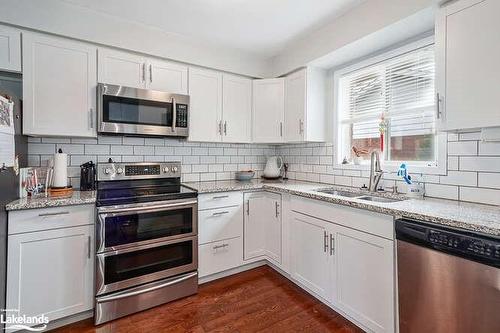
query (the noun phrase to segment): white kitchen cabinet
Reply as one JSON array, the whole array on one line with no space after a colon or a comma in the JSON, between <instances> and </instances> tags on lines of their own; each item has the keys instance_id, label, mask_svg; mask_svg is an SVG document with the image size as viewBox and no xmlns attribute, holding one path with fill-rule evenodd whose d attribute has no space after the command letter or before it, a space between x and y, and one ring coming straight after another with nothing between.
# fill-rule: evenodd
<instances>
[{"instance_id":1,"label":"white kitchen cabinet","mask_svg":"<svg viewBox=\"0 0 500 333\"><path fill-rule=\"evenodd\" d=\"M6 26L0 26L0 70L10 71L15 72L21 72L21 31L17 29Z\"/></svg>"},{"instance_id":2,"label":"white kitchen cabinet","mask_svg":"<svg viewBox=\"0 0 500 333\"><path fill-rule=\"evenodd\" d=\"M145 59L143 56L127 52L104 48L99 48L98 53L98 78L99 82L109 84L120 85L137 88L145 88L146 82L146 66Z\"/></svg>"},{"instance_id":3,"label":"white kitchen cabinet","mask_svg":"<svg viewBox=\"0 0 500 333\"><path fill-rule=\"evenodd\" d=\"M32 232L9 235L8 240L7 281L7 289L6 308L11 309L18 309L20 315L33 316L44 314L51 321L93 309L94 248L94 225L88 225L44 231Z\"/></svg>"},{"instance_id":4,"label":"white kitchen cabinet","mask_svg":"<svg viewBox=\"0 0 500 333\"><path fill-rule=\"evenodd\" d=\"M325 133L326 129L325 98L325 73L320 69L308 67L300 70L285 77L285 100L284 123L284 138L285 142L315 142L326 141Z\"/></svg>"},{"instance_id":5,"label":"white kitchen cabinet","mask_svg":"<svg viewBox=\"0 0 500 333\"><path fill-rule=\"evenodd\" d=\"M331 224L325 221L295 212L292 212L290 216L290 243L289 248L290 254L290 271L291 277L301 285L312 292L326 300L330 299L330 293L331 277L334 257L330 253L330 230Z\"/></svg>"},{"instance_id":6,"label":"white kitchen cabinet","mask_svg":"<svg viewBox=\"0 0 500 333\"><path fill-rule=\"evenodd\" d=\"M98 53L98 76L99 82L143 89L149 89L180 94L187 94L188 89L188 67L184 65L160 59L139 55L134 53L105 48L99 48Z\"/></svg>"},{"instance_id":7,"label":"white kitchen cabinet","mask_svg":"<svg viewBox=\"0 0 500 333\"><path fill-rule=\"evenodd\" d=\"M33 33L23 33L23 131L24 135L45 136L96 137L96 89L97 81L96 48L88 44L62 38Z\"/></svg>"},{"instance_id":8,"label":"white kitchen cabinet","mask_svg":"<svg viewBox=\"0 0 500 333\"><path fill-rule=\"evenodd\" d=\"M438 122L439 129L446 131L455 131L500 126L500 96L498 88L500 84L500 21L498 17L500 10L500 0L459 0L451 3L439 9L436 18L436 84L439 101Z\"/></svg>"},{"instance_id":9,"label":"white kitchen cabinet","mask_svg":"<svg viewBox=\"0 0 500 333\"><path fill-rule=\"evenodd\" d=\"M147 77L146 88L154 90L163 91L171 93L188 95L188 67L184 65L171 62L159 59L149 58L147 61Z\"/></svg>"},{"instance_id":10,"label":"white kitchen cabinet","mask_svg":"<svg viewBox=\"0 0 500 333\"><path fill-rule=\"evenodd\" d=\"M333 290L330 298L337 307L356 320L375 332L393 332L395 328L394 274L393 241L337 225L333 225L332 234L334 238L333 246L334 260L335 264L332 268L332 276L331 283Z\"/></svg>"},{"instance_id":11,"label":"white kitchen cabinet","mask_svg":"<svg viewBox=\"0 0 500 333\"><path fill-rule=\"evenodd\" d=\"M228 239L205 244L199 246L199 264L198 273L200 278L225 271L242 265L243 247L242 237L238 237L236 238Z\"/></svg>"},{"instance_id":12,"label":"white kitchen cabinet","mask_svg":"<svg viewBox=\"0 0 500 333\"><path fill-rule=\"evenodd\" d=\"M252 142L252 80L244 77L226 74L223 74L223 102L222 113L223 129L222 142L244 143Z\"/></svg>"},{"instance_id":13,"label":"white kitchen cabinet","mask_svg":"<svg viewBox=\"0 0 500 333\"><path fill-rule=\"evenodd\" d=\"M267 259L278 264L281 264L282 229L281 216L281 194L266 192L250 192L244 194L244 256L244 260L261 259Z\"/></svg>"},{"instance_id":14,"label":"white kitchen cabinet","mask_svg":"<svg viewBox=\"0 0 500 333\"><path fill-rule=\"evenodd\" d=\"M283 133L285 100L285 82L284 78L277 78L273 79L265 79L253 80L253 119L252 123L253 133L253 141L259 143L280 143L284 141Z\"/></svg>"},{"instance_id":15,"label":"white kitchen cabinet","mask_svg":"<svg viewBox=\"0 0 500 333\"><path fill-rule=\"evenodd\" d=\"M189 93L190 97L189 132L189 141L197 141L220 142L222 133L222 73L205 69L191 67L189 70Z\"/></svg>"}]
</instances>

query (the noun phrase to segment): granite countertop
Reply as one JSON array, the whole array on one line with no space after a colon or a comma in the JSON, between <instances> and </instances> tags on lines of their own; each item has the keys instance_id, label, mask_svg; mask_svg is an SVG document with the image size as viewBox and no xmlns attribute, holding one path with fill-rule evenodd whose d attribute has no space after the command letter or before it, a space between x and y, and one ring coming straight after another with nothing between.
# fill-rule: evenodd
<instances>
[{"instance_id":1,"label":"granite countertop","mask_svg":"<svg viewBox=\"0 0 500 333\"><path fill-rule=\"evenodd\" d=\"M94 204L96 200L96 191L74 191L71 197L60 198L54 197L45 197L45 194L37 195L33 197L22 198L14 201L6 205L5 209L9 211L30 209L56 207L75 205Z\"/></svg>"},{"instance_id":2,"label":"granite countertop","mask_svg":"<svg viewBox=\"0 0 500 333\"><path fill-rule=\"evenodd\" d=\"M201 193L207 193L242 190L254 190L263 189L275 192L286 193L327 202L373 211L398 217L407 217L439 224L488 234L500 237L500 207L447 200L426 198L422 199L408 199L403 201L388 203L371 202L358 199L338 196L314 191L319 188L334 188L339 190L356 191L360 190L318 183L295 181L289 181L278 183L255 179L248 182L242 182L233 180L229 181L199 182L186 183L185 185L197 190ZM369 193L359 191L361 195ZM389 193L384 196L393 196Z\"/></svg>"}]
</instances>

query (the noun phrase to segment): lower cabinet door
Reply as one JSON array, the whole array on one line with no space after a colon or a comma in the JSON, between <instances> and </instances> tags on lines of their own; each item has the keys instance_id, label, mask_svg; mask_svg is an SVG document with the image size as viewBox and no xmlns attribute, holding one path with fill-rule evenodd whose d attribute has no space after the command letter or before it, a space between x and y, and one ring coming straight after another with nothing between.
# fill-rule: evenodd
<instances>
[{"instance_id":1,"label":"lower cabinet door","mask_svg":"<svg viewBox=\"0 0 500 333\"><path fill-rule=\"evenodd\" d=\"M329 231L327 228L330 223L304 215L292 212L290 224L290 270L292 278L301 285L328 301L329 293L331 267L333 258L330 254L329 247Z\"/></svg>"},{"instance_id":2,"label":"lower cabinet door","mask_svg":"<svg viewBox=\"0 0 500 333\"><path fill-rule=\"evenodd\" d=\"M51 321L92 309L94 296L93 289L94 262L95 262L93 245L94 235L94 225L83 226L12 235L8 237L7 288L7 294L6 305L7 309L19 309L19 315L31 316L44 314Z\"/></svg>"},{"instance_id":3,"label":"lower cabinet door","mask_svg":"<svg viewBox=\"0 0 500 333\"><path fill-rule=\"evenodd\" d=\"M335 240L334 244L335 262L334 275L332 282L334 289L332 297L334 305L356 320L375 332L393 332L395 325L394 314L395 310L394 295L394 242L387 239L335 225L334 230Z\"/></svg>"},{"instance_id":4,"label":"lower cabinet door","mask_svg":"<svg viewBox=\"0 0 500 333\"><path fill-rule=\"evenodd\" d=\"M242 265L243 257L243 250L242 237L204 244L199 246L199 260L198 258L199 265L198 272L200 278L206 276L224 271Z\"/></svg>"}]
</instances>

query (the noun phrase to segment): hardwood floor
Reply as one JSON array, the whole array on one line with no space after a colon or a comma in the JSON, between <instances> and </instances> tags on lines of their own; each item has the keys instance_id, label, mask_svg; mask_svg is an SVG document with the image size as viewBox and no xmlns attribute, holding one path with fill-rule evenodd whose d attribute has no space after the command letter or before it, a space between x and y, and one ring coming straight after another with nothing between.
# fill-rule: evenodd
<instances>
[{"instance_id":1,"label":"hardwood floor","mask_svg":"<svg viewBox=\"0 0 500 333\"><path fill-rule=\"evenodd\" d=\"M266 265L258 268L201 285L198 294L95 327L91 319L75 323L52 331L56 333L96 332L103 333L121 332L125 333L146 332L194 332L198 333L211 332L363 332L361 330L325 305L303 291L288 280Z\"/></svg>"}]
</instances>

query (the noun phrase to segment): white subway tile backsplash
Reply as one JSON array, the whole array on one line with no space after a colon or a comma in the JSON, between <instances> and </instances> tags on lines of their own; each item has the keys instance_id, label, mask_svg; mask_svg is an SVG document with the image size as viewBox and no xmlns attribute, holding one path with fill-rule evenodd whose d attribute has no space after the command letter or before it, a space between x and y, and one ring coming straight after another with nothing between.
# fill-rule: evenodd
<instances>
[{"instance_id":1,"label":"white subway tile backsplash","mask_svg":"<svg viewBox=\"0 0 500 333\"><path fill-rule=\"evenodd\" d=\"M479 155L499 156L500 156L500 142L479 142Z\"/></svg>"},{"instance_id":2,"label":"white subway tile backsplash","mask_svg":"<svg viewBox=\"0 0 500 333\"><path fill-rule=\"evenodd\" d=\"M479 156L473 157L465 156L461 156L459 162L459 169L465 171L474 171L495 172L500 172L500 157Z\"/></svg>"},{"instance_id":3,"label":"white subway tile backsplash","mask_svg":"<svg viewBox=\"0 0 500 333\"><path fill-rule=\"evenodd\" d=\"M105 155L109 155L110 153L110 145L98 144L96 145L85 145L85 154Z\"/></svg>"},{"instance_id":4,"label":"white subway tile backsplash","mask_svg":"<svg viewBox=\"0 0 500 333\"><path fill-rule=\"evenodd\" d=\"M191 152L192 148L190 147L175 147L174 150L174 154L177 155L191 155Z\"/></svg>"},{"instance_id":5,"label":"white subway tile backsplash","mask_svg":"<svg viewBox=\"0 0 500 333\"><path fill-rule=\"evenodd\" d=\"M43 143L32 143L28 145L28 154L54 154L56 151L56 145L52 143L53 144Z\"/></svg>"},{"instance_id":6,"label":"white subway tile backsplash","mask_svg":"<svg viewBox=\"0 0 500 333\"><path fill-rule=\"evenodd\" d=\"M145 145L158 146L163 146L165 144L165 140L162 138L146 138L145 141Z\"/></svg>"},{"instance_id":7,"label":"white subway tile backsplash","mask_svg":"<svg viewBox=\"0 0 500 333\"><path fill-rule=\"evenodd\" d=\"M134 146L134 155L154 155L154 146Z\"/></svg>"},{"instance_id":8,"label":"white subway tile backsplash","mask_svg":"<svg viewBox=\"0 0 500 333\"><path fill-rule=\"evenodd\" d=\"M140 137L123 137L122 140L124 145L144 145L145 143L145 139Z\"/></svg>"},{"instance_id":9,"label":"white subway tile backsplash","mask_svg":"<svg viewBox=\"0 0 500 333\"><path fill-rule=\"evenodd\" d=\"M103 145L106 144L122 144L122 137L120 136L99 136L98 139L98 143Z\"/></svg>"},{"instance_id":10,"label":"white subway tile backsplash","mask_svg":"<svg viewBox=\"0 0 500 333\"><path fill-rule=\"evenodd\" d=\"M70 154L84 154L84 147L86 147L82 144L58 144L56 145L56 149L58 152L60 148L63 152L63 153ZM88 154L94 154L92 153L85 153Z\"/></svg>"},{"instance_id":11,"label":"white subway tile backsplash","mask_svg":"<svg viewBox=\"0 0 500 333\"><path fill-rule=\"evenodd\" d=\"M479 173L478 176L478 185L479 187L488 188L493 188L500 189L500 173Z\"/></svg>"},{"instance_id":12,"label":"white subway tile backsplash","mask_svg":"<svg viewBox=\"0 0 500 333\"><path fill-rule=\"evenodd\" d=\"M478 145L477 141L461 141L457 142L449 142L448 145L448 155L477 155L478 151Z\"/></svg>"},{"instance_id":13,"label":"white subway tile backsplash","mask_svg":"<svg viewBox=\"0 0 500 333\"><path fill-rule=\"evenodd\" d=\"M133 146L119 145L112 145L110 151L111 154L114 155L132 155L133 153Z\"/></svg>"},{"instance_id":14,"label":"white subway tile backsplash","mask_svg":"<svg viewBox=\"0 0 500 333\"><path fill-rule=\"evenodd\" d=\"M426 196L433 197L449 199L454 200L458 200L458 193L459 187L457 186L446 185L434 184L427 183L425 186L425 190Z\"/></svg>"},{"instance_id":15,"label":"white subway tile backsplash","mask_svg":"<svg viewBox=\"0 0 500 333\"><path fill-rule=\"evenodd\" d=\"M174 148L172 147L168 147L156 146L154 147L155 155L174 155Z\"/></svg>"},{"instance_id":16,"label":"white subway tile backsplash","mask_svg":"<svg viewBox=\"0 0 500 333\"><path fill-rule=\"evenodd\" d=\"M493 205L500 205L500 190L495 189L491 189L472 187L460 187L460 200L465 201L475 202Z\"/></svg>"},{"instance_id":17,"label":"white subway tile backsplash","mask_svg":"<svg viewBox=\"0 0 500 333\"><path fill-rule=\"evenodd\" d=\"M462 141L476 141L480 140L481 133L479 132L469 132L467 133L460 133L459 136L459 140Z\"/></svg>"},{"instance_id":18,"label":"white subway tile backsplash","mask_svg":"<svg viewBox=\"0 0 500 333\"><path fill-rule=\"evenodd\" d=\"M449 170L447 176L440 176L440 183L442 184L453 185L476 186L477 186L477 177L478 177L476 172L454 171Z\"/></svg>"}]
</instances>

